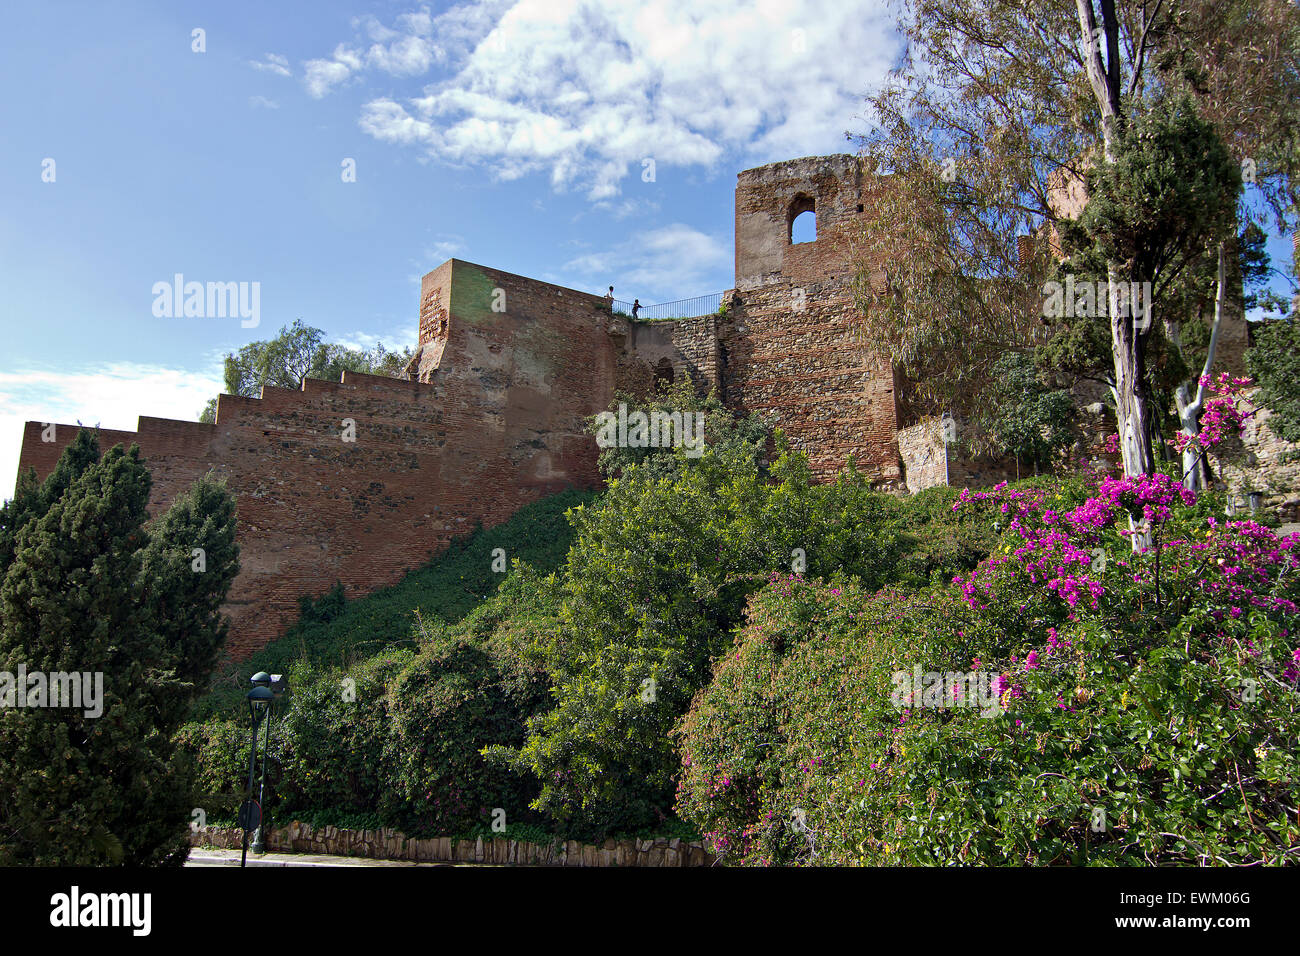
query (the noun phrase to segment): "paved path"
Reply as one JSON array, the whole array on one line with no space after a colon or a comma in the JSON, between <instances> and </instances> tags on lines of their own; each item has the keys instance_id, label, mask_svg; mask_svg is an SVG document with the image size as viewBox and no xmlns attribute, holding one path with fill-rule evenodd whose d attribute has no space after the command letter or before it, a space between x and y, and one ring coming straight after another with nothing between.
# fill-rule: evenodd
<instances>
[{"instance_id":1,"label":"paved path","mask_svg":"<svg viewBox=\"0 0 1300 956\"><path fill-rule=\"evenodd\" d=\"M484 864L442 862L438 863L419 863L411 861L389 860L317 854L277 853L254 854L250 851L247 858L247 866L310 867L414 867L437 866L483 866ZM192 849L185 866L240 866L241 849Z\"/></svg>"}]
</instances>

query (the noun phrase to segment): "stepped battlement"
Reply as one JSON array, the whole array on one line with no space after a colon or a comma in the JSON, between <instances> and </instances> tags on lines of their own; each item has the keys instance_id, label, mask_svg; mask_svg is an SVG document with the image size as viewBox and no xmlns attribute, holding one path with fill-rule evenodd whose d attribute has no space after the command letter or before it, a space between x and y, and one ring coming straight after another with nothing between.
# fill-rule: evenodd
<instances>
[{"instance_id":1,"label":"stepped battlement","mask_svg":"<svg viewBox=\"0 0 1300 956\"><path fill-rule=\"evenodd\" d=\"M885 181L868 175L855 156L837 155L785 161L738 173L735 201L736 248L735 283L710 314L640 323L611 310L604 297L452 258L423 276L417 310L418 349L402 378L345 372L340 383L307 379L300 389L266 387L259 397L219 396L215 425L141 417L136 431L102 431L101 447L137 442L153 474L152 514L159 514L200 475L224 477L236 498L243 566L230 594L231 652L242 658L278 635L296 618L300 597L319 595L339 580L351 596L389 585L477 525L494 526L531 501L563 489L597 485L597 446L586 420L608 407L616 390L642 395L659 382L689 380L702 394L714 390L729 408L758 414L784 430L794 448L807 454L816 478L830 481L852 456L858 469L882 486L919 488L943 479L950 464L932 429L901 421L894 369L859 336L848 239ZM25 426L20 467L48 475L77 426L47 427L31 421ZM794 220L810 212L816 226L812 241L795 241Z\"/></svg>"}]
</instances>

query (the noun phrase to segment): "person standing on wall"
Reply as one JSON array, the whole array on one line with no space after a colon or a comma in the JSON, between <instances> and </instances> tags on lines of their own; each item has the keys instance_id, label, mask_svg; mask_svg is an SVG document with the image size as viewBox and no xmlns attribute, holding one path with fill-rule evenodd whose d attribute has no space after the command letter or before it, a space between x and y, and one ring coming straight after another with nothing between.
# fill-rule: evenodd
<instances>
[{"instance_id":1,"label":"person standing on wall","mask_svg":"<svg viewBox=\"0 0 1300 956\"><path fill-rule=\"evenodd\" d=\"M604 298L607 306L612 310L614 299L614 287L610 285L607 293Z\"/></svg>"},{"instance_id":2,"label":"person standing on wall","mask_svg":"<svg viewBox=\"0 0 1300 956\"><path fill-rule=\"evenodd\" d=\"M634 319L638 318L639 309L641 308L639 301L639 299L635 299L632 308L632 316Z\"/></svg>"}]
</instances>

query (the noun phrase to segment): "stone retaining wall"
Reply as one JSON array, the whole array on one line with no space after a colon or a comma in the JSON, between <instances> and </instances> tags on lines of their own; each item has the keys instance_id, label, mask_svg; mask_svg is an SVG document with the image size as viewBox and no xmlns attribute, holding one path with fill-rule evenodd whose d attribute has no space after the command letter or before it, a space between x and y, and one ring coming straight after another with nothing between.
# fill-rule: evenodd
<instances>
[{"instance_id":1,"label":"stone retaining wall","mask_svg":"<svg viewBox=\"0 0 1300 956\"><path fill-rule=\"evenodd\" d=\"M1268 424L1272 414L1268 408L1260 408L1259 412L1245 420L1241 441L1245 454L1245 460L1220 461L1212 457L1212 464L1226 483L1239 508L1245 508L1246 497L1251 491L1263 492L1263 509L1272 512L1283 523L1300 522L1300 445L1286 441L1275 434ZM1258 389L1251 389L1245 395L1252 406L1258 399Z\"/></svg>"},{"instance_id":2,"label":"stone retaining wall","mask_svg":"<svg viewBox=\"0 0 1300 956\"><path fill-rule=\"evenodd\" d=\"M715 858L700 843L671 839L609 839L596 846L570 841L541 844L509 839L455 841L451 838L411 839L395 829L347 830L329 826L317 829L299 822L267 830L267 850L273 852L295 852L422 862L446 862L594 867L613 866L683 867L712 865ZM191 831L191 845L235 850L242 846L243 831L236 827L204 827Z\"/></svg>"}]
</instances>

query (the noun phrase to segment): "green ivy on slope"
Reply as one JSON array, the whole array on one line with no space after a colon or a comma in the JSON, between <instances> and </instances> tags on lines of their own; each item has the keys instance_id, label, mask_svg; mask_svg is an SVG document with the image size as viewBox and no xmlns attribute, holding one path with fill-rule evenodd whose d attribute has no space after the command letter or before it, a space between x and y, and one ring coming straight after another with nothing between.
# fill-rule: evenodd
<instances>
[{"instance_id":1,"label":"green ivy on slope","mask_svg":"<svg viewBox=\"0 0 1300 956\"><path fill-rule=\"evenodd\" d=\"M360 599L347 601L339 583L314 601L304 600L300 619L283 635L242 663L223 665L211 692L198 703L194 718L200 720L213 713L239 713L250 676L256 672L287 673L294 662L306 661L316 665L347 666L393 647L412 647L413 612L418 609L426 618L456 624L496 590L506 575L492 570L494 548L504 549L507 561L521 560L544 575L562 566L575 533L564 515L569 508L595 501L595 491L568 490L523 507L506 522L490 529L479 529L467 538L452 543L448 551L409 574L398 583Z\"/></svg>"}]
</instances>

